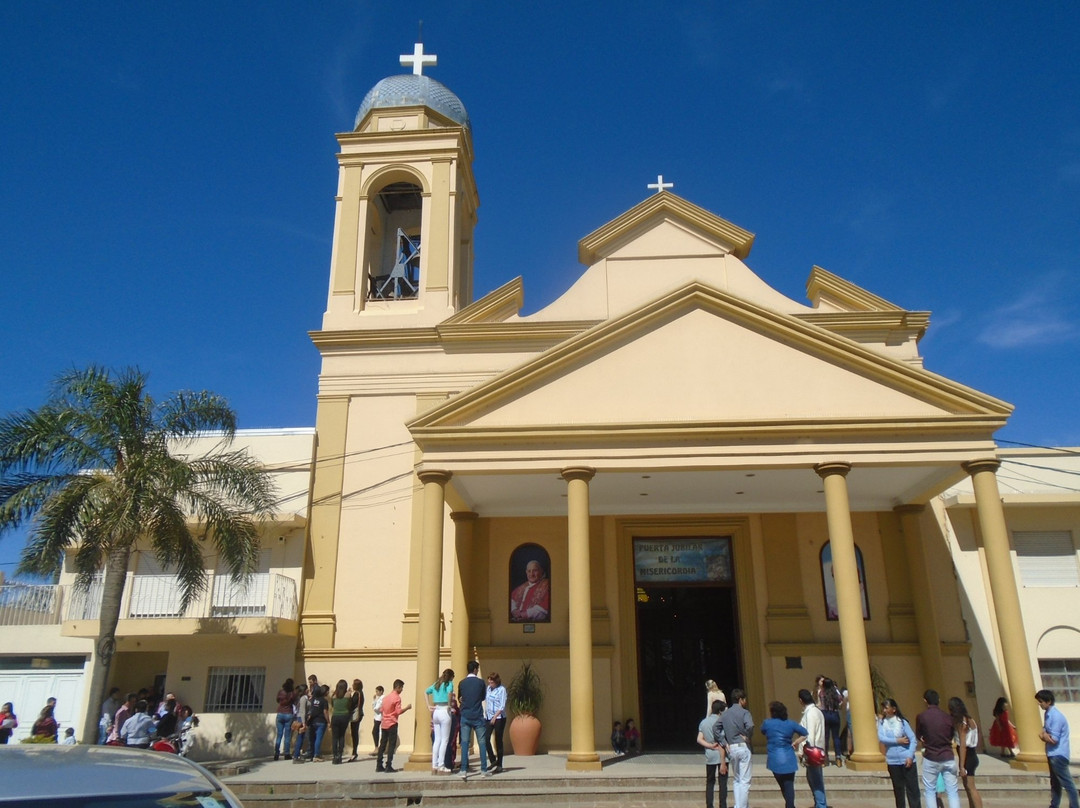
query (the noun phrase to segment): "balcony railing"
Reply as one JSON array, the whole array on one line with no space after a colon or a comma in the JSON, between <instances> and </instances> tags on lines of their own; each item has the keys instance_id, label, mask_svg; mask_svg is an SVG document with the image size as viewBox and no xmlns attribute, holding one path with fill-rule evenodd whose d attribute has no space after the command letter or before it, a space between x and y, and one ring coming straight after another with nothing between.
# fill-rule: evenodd
<instances>
[{"instance_id":1,"label":"balcony railing","mask_svg":"<svg viewBox=\"0 0 1080 808\"><path fill-rule=\"evenodd\" d=\"M0 627L15 626L55 625L60 622L63 602L63 588L57 585L39 585L7 584L0 587Z\"/></svg>"},{"instance_id":2,"label":"balcony railing","mask_svg":"<svg viewBox=\"0 0 1080 808\"><path fill-rule=\"evenodd\" d=\"M298 612L296 584L292 578L276 573L260 573L251 575L244 585L234 585L230 577L207 573L207 588L183 611L179 588L175 575L128 575L121 604L121 619L212 619L262 617L296 620ZM30 585L12 584L0 586L0 626L29 625L54 625L63 621L97 620L100 616L103 582L97 579L86 591L72 585Z\"/></svg>"}]
</instances>

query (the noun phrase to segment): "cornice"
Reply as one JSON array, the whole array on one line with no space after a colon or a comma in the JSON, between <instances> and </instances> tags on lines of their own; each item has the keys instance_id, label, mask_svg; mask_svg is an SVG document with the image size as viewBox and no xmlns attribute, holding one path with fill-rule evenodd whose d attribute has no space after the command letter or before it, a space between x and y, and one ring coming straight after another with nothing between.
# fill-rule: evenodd
<instances>
[{"instance_id":1,"label":"cornice","mask_svg":"<svg viewBox=\"0 0 1080 808\"><path fill-rule=\"evenodd\" d=\"M826 312L816 312L794 313L796 318L833 331L848 331L868 329L897 329L924 332L929 324L930 312L897 310L882 311Z\"/></svg>"},{"instance_id":2,"label":"cornice","mask_svg":"<svg viewBox=\"0 0 1080 808\"><path fill-rule=\"evenodd\" d=\"M329 349L374 346L387 348L396 347L434 346L438 341L438 332L432 327L406 329L372 329L339 331L335 330L325 331L317 330L309 331L309 337L318 349Z\"/></svg>"},{"instance_id":3,"label":"cornice","mask_svg":"<svg viewBox=\"0 0 1080 808\"><path fill-rule=\"evenodd\" d=\"M741 259L747 257L754 241L754 234L672 193L665 191L653 195L608 223L581 239L578 251L579 261L587 266L594 264L603 253L604 248L619 240L658 214L665 213L684 221L710 234L730 247L731 252Z\"/></svg>"},{"instance_id":4,"label":"cornice","mask_svg":"<svg viewBox=\"0 0 1080 808\"><path fill-rule=\"evenodd\" d=\"M410 426L410 433L423 451L467 445L476 448L488 446L574 444L589 445L718 444L751 441L758 443L798 440L806 448L839 437L846 443L878 437L895 442L902 437L946 436L986 439L1005 424L1005 416L996 418L979 414L896 419L888 417L855 419L793 419L781 420L694 422L679 424L649 422L603 425L565 425L487 426L480 428L469 426Z\"/></svg>"},{"instance_id":5,"label":"cornice","mask_svg":"<svg viewBox=\"0 0 1080 808\"><path fill-rule=\"evenodd\" d=\"M858 310L877 311L881 310L904 311L900 307L815 264L812 269L806 286L808 298L815 304L822 292L827 292L840 301Z\"/></svg>"},{"instance_id":6,"label":"cornice","mask_svg":"<svg viewBox=\"0 0 1080 808\"><path fill-rule=\"evenodd\" d=\"M519 276L462 309L443 322L442 326L467 324L483 322L501 321L519 312L524 302L523 279Z\"/></svg>"},{"instance_id":7,"label":"cornice","mask_svg":"<svg viewBox=\"0 0 1080 808\"><path fill-rule=\"evenodd\" d=\"M457 323L445 322L433 327L406 329L362 329L339 331L310 331L309 336L318 349L336 350L349 348L373 349L429 347L434 349L443 344L453 344L458 350L464 345L472 345L495 351L516 350L538 345L546 347L570 338L596 325L596 321L533 321Z\"/></svg>"}]
</instances>

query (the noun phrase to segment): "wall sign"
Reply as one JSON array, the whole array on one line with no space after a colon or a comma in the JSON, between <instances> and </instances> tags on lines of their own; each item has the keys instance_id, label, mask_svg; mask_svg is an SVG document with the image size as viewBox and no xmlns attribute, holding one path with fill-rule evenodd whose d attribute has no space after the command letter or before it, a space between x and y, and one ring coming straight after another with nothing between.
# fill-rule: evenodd
<instances>
[{"instance_id":1,"label":"wall sign","mask_svg":"<svg viewBox=\"0 0 1080 808\"><path fill-rule=\"evenodd\" d=\"M705 537L701 538L659 539L635 539L634 546L635 579L638 584L687 583L732 583L731 541L729 537Z\"/></svg>"}]
</instances>

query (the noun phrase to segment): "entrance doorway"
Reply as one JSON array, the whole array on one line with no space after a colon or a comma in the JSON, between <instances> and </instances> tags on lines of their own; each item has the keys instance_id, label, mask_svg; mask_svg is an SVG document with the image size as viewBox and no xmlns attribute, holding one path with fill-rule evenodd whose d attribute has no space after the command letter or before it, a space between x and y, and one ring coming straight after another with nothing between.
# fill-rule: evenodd
<instances>
[{"instance_id":1,"label":"entrance doorway","mask_svg":"<svg viewBox=\"0 0 1080 808\"><path fill-rule=\"evenodd\" d=\"M701 751L695 742L698 724L705 717L706 701L705 680L714 679L727 696L733 687L743 686L736 598L730 567L730 545L722 538L706 542L725 542L727 565L718 574L714 557L705 581L681 581L645 582L642 578L655 577L648 566L637 565L636 605L640 712L644 747L650 750ZM659 555L666 567L684 572L691 566L685 563L686 553L679 554L680 564L671 565L669 552ZM685 540L670 540L666 547L677 549ZM656 539L635 547L656 547ZM639 559L647 553L637 553Z\"/></svg>"}]
</instances>

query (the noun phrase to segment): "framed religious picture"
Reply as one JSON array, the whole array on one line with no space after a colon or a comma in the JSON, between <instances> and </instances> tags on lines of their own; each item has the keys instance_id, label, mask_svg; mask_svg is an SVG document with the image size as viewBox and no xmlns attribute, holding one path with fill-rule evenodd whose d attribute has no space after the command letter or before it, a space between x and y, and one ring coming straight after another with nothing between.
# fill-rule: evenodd
<instances>
[{"instance_id":1,"label":"framed religious picture","mask_svg":"<svg viewBox=\"0 0 1080 808\"><path fill-rule=\"evenodd\" d=\"M550 566L550 559L546 550L538 544L526 543L516 548L511 555L509 566L509 619L511 623L551 623L551 589L549 576Z\"/></svg>"},{"instance_id":2,"label":"framed religious picture","mask_svg":"<svg viewBox=\"0 0 1080 808\"><path fill-rule=\"evenodd\" d=\"M831 542L826 542L820 553L820 562L824 593L827 619L831 621L838 620L838 610L832 556ZM866 580L863 557L860 549L856 545L855 550L864 621L870 619Z\"/></svg>"}]
</instances>

